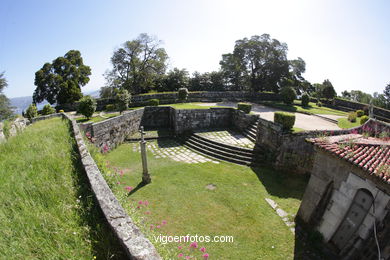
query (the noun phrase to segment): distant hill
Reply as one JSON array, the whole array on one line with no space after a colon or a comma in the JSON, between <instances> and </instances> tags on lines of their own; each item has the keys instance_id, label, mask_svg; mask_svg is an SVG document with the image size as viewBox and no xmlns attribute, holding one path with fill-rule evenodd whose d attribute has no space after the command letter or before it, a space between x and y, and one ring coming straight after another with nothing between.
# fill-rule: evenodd
<instances>
[{"instance_id":1,"label":"distant hill","mask_svg":"<svg viewBox=\"0 0 390 260\"><path fill-rule=\"evenodd\" d=\"M10 98L11 105L14 107L14 112L17 114L22 114L22 111L26 110L28 107L32 102L32 96L26 96L22 97ZM95 98L98 98L99 96L99 90L95 90L97 91L93 91L84 93L84 95L89 95ZM48 104L50 104L46 101L43 102L38 104L37 106L38 110L42 109L44 105Z\"/></svg>"}]
</instances>

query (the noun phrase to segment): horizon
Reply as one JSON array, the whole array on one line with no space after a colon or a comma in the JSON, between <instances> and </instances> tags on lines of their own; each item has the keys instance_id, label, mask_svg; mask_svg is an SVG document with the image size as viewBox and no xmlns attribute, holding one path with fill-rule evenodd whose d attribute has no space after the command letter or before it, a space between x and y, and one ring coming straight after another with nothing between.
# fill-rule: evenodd
<instances>
[{"instance_id":1,"label":"horizon","mask_svg":"<svg viewBox=\"0 0 390 260\"><path fill-rule=\"evenodd\" d=\"M162 47L166 50L169 57L169 69L177 68L189 70L190 76L194 71L207 72L220 69L219 62L223 54L233 51L235 41L247 37L268 33L271 37L287 44L289 48L288 59L300 57L306 62L306 72L302 75L312 83L321 83L326 79L330 79L339 96L343 90L360 90L371 94L375 92L382 93L389 81L390 53L387 48L390 44L390 33L387 29L388 22L387 14L390 9L390 2L382 0L373 2L359 1L315 1L304 0L292 2L279 0L271 3L264 1L186 1L185 3L172 0L161 2L145 1L139 3L120 0L108 3L101 1L82 1L53 2L45 0L40 2L18 1L5 1L1 10L0 70L4 72L9 85L4 92L10 98L31 96L35 89L34 80L35 74L46 62L50 62L72 49L80 50L85 64L91 67L92 73L89 84L81 88L84 93L97 90L104 85L105 80L102 74L111 67L110 59L115 49L126 41L135 39L141 33L152 35L163 41Z\"/></svg>"}]
</instances>

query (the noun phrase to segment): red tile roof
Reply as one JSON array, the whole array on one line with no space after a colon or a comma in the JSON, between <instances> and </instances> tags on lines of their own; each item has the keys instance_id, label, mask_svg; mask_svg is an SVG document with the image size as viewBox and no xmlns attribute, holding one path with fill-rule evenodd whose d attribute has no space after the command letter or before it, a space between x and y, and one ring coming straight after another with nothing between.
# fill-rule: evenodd
<instances>
[{"instance_id":1,"label":"red tile roof","mask_svg":"<svg viewBox=\"0 0 390 260\"><path fill-rule=\"evenodd\" d=\"M346 135L312 138L307 140L318 147L336 156L345 160L362 169L371 175L375 175L376 176L386 183L390 184L390 141L371 137L364 137L359 134L350 134Z\"/></svg>"}]
</instances>

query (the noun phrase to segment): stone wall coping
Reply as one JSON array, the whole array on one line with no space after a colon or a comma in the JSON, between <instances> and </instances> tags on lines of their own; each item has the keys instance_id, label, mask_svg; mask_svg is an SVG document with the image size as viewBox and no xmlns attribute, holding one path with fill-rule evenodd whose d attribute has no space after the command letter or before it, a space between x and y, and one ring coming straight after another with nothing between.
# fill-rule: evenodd
<instances>
[{"instance_id":1,"label":"stone wall coping","mask_svg":"<svg viewBox=\"0 0 390 260\"><path fill-rule=\"evenodd\" d=\"M132 219L127 214L109 187L94 160L90 154L86 145L85 145L83 137L78 125L75 120L70 118L66 113L59 113L54 116L43 118L41 120L53 117L57 117L61 116L71 122L73 134L76 141L82 164L88 178L91 188L100 207L108 223L121 244L129 259L146 260L160 260L162 259L153 245L144 235L138 227L134 223Z\"/></svg>"}]
</instances>

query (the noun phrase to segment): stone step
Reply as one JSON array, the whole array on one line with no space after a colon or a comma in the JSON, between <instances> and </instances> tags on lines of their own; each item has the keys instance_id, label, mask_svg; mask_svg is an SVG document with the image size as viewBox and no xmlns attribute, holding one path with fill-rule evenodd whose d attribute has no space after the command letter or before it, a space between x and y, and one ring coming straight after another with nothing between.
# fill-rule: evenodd
<instances>
[{"instance_id":1,"label":"stone step","mask_svg":"<svg viewBox=\"0 0 390 260\"><path fill-rule=\"evenodd\" d=\"M195 134L192 135L196 137L196 138L201 139L213 144L230 149L234 151L240 151L252 153L253 151L253 149L251 149L243 147L236 146L230 145L223 143L217 142L213 140L206 138L195 133Z\"/></svg>"},{"instance_id":2,"label":"stone step","mask_svg":"<svg viewBox=\"0 0 390 260\"><path fill-rule=\"evenodd\" d=\"M219 143L215 143L208 139L203 139L198 137L200 136L198 136L194 135L190 136L190 139L196 140L196 141L208 146L212 147L216 149L224 151L228 153L233 153L238 154L243 156L252 157L253 155L253 150L245 151L243 151L238 149L236 149L240 147L229 146L231 147L224 146Z\"/></svg>"},{"instance_id":3,"label":"stone step","mask_svg":"<svg viewBox=\"0 0 390 260\"><path fill-rule=\"evenodd\" d=\"M186 147L192 149L201 154L204 154L211 157L221 160L238 164L243 165L249 166L250 164L250 162L239 160L229 157L224 156L219 154L208 151L209 150L202 149L195 145L189 142L187 142L183 145Z\"/></svg>"}]
</instances>

